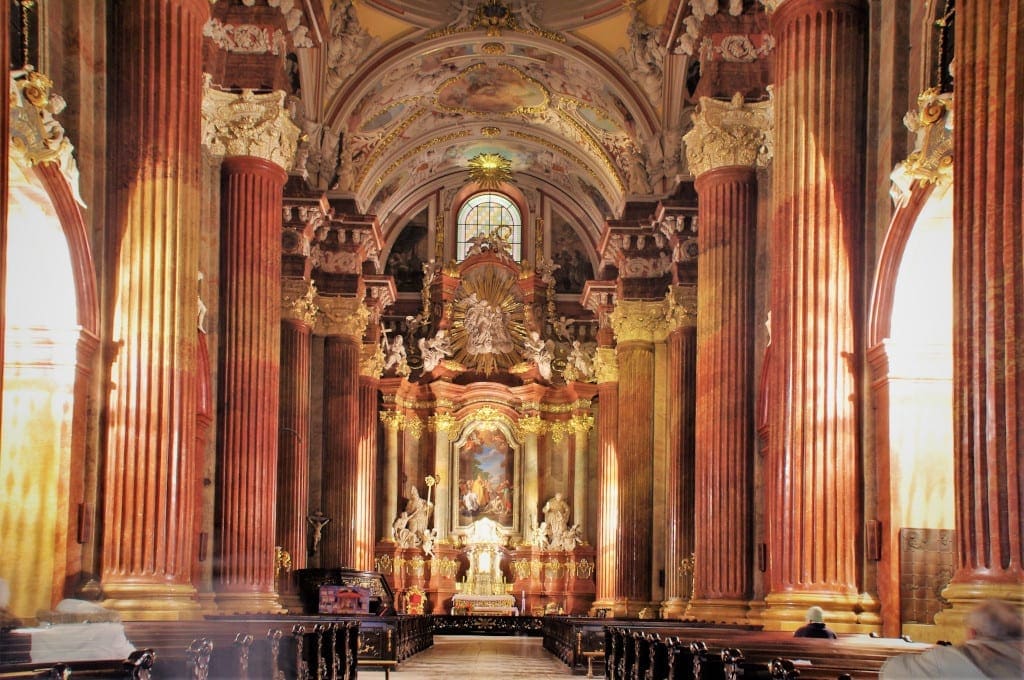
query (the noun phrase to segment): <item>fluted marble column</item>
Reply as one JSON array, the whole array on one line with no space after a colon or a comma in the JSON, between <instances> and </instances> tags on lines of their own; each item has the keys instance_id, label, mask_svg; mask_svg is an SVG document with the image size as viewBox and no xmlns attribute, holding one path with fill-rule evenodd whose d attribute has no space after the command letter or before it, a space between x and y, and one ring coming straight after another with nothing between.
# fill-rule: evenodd
<instances>
[{"instance_id":1,"label":"fluted marble column","mask_svg":"<svg viewBox=\"0 0 1024 680\"><path fill-rule=\"evenodd\" d=\"M521 417L519 424L524 436L524 456L523 485L524 495L523 506L526 515L525 520L528 524L532 522L540 522L539 474L538 441L539 434L543 432L544 424L538 414Z\"/></svg>"},{"instance_id":2,"label":"fluted marble column","mask_svg":"<svg viewBox=\"0 0 1024 680\"><path fill-rule=\"evenodd\" d=\"M431 428L435 431L435 448L434 475L438 481L434 488L434 514L433 527L437 529L439 540L448 540L449 527L451 526L450 509L452 501L451 494L453 488L457 488L452 477L450 458L450 438L452 433L458 425L458 421L450 413L440 412L430 417Z\"/></svg>"},{"instance_id":3,"label":"fluted marble column","mask_svg":"<svg viewBox=\"0 0 1024 680\"><path fill-rule=\"evenodd\" d=\"M194 367L196 346L199 196L202 82L202 27L209 16L208 0L143 0L112 4L112 23L121 29L111 59L112 116L110 129L117 131L116 145L122 151L112 157L108 220L110 225L107 249L113 264L109 273L112 362L104 488L102 563L102 586L107 607L120 610L124 618L191 618L199 614L190 573L196 546L191 534L194 525L195 395Z\"/></svg>"},{"instance_id":4,"label":"fluted marble column","mask_svg":"<svg viewBox=\"0 0 1024 680\"><path fill-rule=\"evenodd\" d=\"M689 169L695 176L699 202L699 246L697 333L695 465L695 485L700 495L695 504L695 549L693 595L686 615L705 620L746 623L753 582L751 541L753 426L753 313L757 202L756 169L770 119L770 102L745 104L741 95L726 103L702 97L691 131L685 136Z\"/></svg>"},{"instance_id":5,"label":"fluted marble column","mask_svg":"<svg viewBox=\"0 0 1024 680\"><path fill-rule=\"evenodd\" d=\"M589 433L594 424L592 416L587 413L577 413L572 416L570 426L574 434L573 449L573 500L572 521L577 525L581 536L586 538L588 530L587 520L587 491L588 447Z\"/></svg>"},{"instance_id":6,"label":"fluted marble column","mask_svg":"<svg viewBox=\"0 0 1024 680\"><path fill-rule=\"evenodd\" d=\"M320 295L316 300L323 313L317 327L318 332L326 336L324 352L323 439L324 444L321 491L323 511L332 520L324 527L319 550L321 567L355 567L357 556L356 518L360 516L360 491L358 487L360 420L357 416L360 408L359 375L362 337L371 312L358 298Z\"/></svg>"},{"instance_id":7,"label":"fluted marble column","mask_svg":"<svg viewBox=\"0 0 1024 680\"><path fill-rule=\"evenodd\" d=\"M274 584L281 335L280 314L281 277L280 236L282 221L283 188L294 157L298 132L284 108L284 92L256 94L246 89L240 94L216 90L208 81L203 100L204 141L213 155L223 157L221 172L221 345L219 380L220 447L218 453L219 535L215 584L218 608L223 612L265 612L281 610ZM258 116L262 124L252 125L254 115Z\"/></svg>"},{"instance_id":8,"label":"fluted marble column","mask_svg":"<svg viewBox=\"0 0 1024 680\"><path fill-rule=\"evenodd\" d=\"M694 552L694 435L695 425L697 333L696 323L697 305L697 291L694 285L682 285L673 287L672 296L680 311L668 336L668 402L667 409L669 445L666 486L667 506L666 510L665 593L666 600L662 604L663 617L668 618L681 618L691 597L691 590L684 587L683 564Z\"/></svg>"},{"instance_id":9,"label":"fluted marble column","mask_svg":"<svg viewBox=\"0 0 1024 680\"><path fill-rule=\"evenodd\" d=\"M618 475L617 599L624 601L627 615L636 615L642 608L656 606L651 600L653 515L654 427L654 404L655 342L663 342L667 337L667 301L642 301L620 300L610 316L617 342L618 387L618 439L617 443Z\"/></svg>"},{"instance_id":10,"label":"fluted marble column","mask_svg":"<svg viewBox=\"0 0 1024 680\"><path fill-rule=\"evenodd\" d=\"M615 350L608 347L598 347L595 358L595 373L598 386L599 415L598 420L598 515L596 569L596 591L594 608L614 609L617 590L618 548L618 505L619 501L617 444L618 432L618 376Z\"/></svg>"},{"instance_id":11,"label":"fluted marble column","mask_svg":"<svg viewBox=\"0 0 1024 680\"><path fill-rule=\"evenodd\" d=\"M388 541L394 541L391 532L392 523L398 514L398 500L399 496L398 481L399 432L404 418L402 413L392 410L385 410L380 413L380 420L384 424L386 436L384 485L385 495L384 503L381 540Z\"/></svg>"},{"instance_id":12,"label":"fluted marble column","mask_svg":"<svg viewBox=\"0 0 1024 680\"><path fill-rule=\"evenodd\" d=\"M953 606L936 616L936 622L962 629L962 616L980 601L990 598L1004 598L1024 608L1024 530L1021 523L1024 474L1020 456L1024 445L1024 271L1021 255L1024 194L1020 176L1024 153L1024 108L1020 89L1024 35L1019 0L994 0L983 3L963 3L957 7L954 70L955 83L953 144L954 202L954 460L956 472L957 540L956 574L942 594Z\"/></svg>"},{"instance_id":13,"label":"fluted marble column","mask_svg":"<svg viewBox=\"0 0 1024 680\"><path fill-rule=\"evenodd\" d=\"M777 45L775 53L775 153L773 183L771 310L773 356L770 382L768 452L766 500L769 559L766 629L785 629L799 626L810 603L826 608L833 629L854 630L854 623L869 623L873 603L859 599L858 562L862 522L856 401L857 357L856 328L862 313L860 286L863 187L860 157L864 144L867 2L863 0L784 0L770 18Z\"/></svg>"},{"instance_id":14,"label":"fluted marble column","mask_svg":"<svg viewBox=\"0 0 1024 680\"><path fill-rule=\"evenodd\" d=\"M354 517L355 551L352 562L354 568L370 572L374 569L374 556L377 508L377 472L378 450L377 428L378 420L378 390L384 359L380 344L372 343L363 347L359 381L359 437L356 485L357 501L357 513Z\"/></svg>"},{"instance_id":15,"label":"fluted marble column","mask_svg":"<svg viewBox=\"0 0 1024 680\"><path fill-rule=\"evenodd\" d=\"M314 301L316 292L312 282L287 278L282 285L281 355L277 485L276 543L290 554L293 571L307 567L307 558L309 499L309 455L311 364L311 332L318 311Z\"/></svg>"}]
</instances>

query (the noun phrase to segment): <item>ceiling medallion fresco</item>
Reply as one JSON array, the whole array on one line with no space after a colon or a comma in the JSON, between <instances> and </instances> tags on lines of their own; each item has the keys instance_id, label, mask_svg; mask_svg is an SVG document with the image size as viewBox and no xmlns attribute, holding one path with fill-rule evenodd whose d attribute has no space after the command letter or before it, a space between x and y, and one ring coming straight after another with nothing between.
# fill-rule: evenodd
<instances>
[{"instance_id":1,"label":"ceiling medallion fresco","mask_svg":"<svg viewBox=\"0 0 1024 680\"><path fill-rule=\"evenodd\" d=\"M547 109L550 102L550 94L540 82L526 75L516 67L505 63L494 65L479 62L467 68L455 77L443 83L437 90L437 107L448 112L481 115L498 115L509 116L538 114Z\"/></svg>"}]
</instances>

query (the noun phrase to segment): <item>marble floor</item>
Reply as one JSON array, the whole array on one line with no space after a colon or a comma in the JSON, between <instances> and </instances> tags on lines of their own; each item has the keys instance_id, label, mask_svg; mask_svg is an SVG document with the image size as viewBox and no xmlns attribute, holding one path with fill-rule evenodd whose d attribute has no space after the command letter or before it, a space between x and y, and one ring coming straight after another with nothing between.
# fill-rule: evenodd
<instances>
[{"instance_id":1,"label":"marble floor","mask_svg":"<svg viewBox=\"0 0 1024 680\"><path fill-rule=\"evenodd\" d=\"M541 637L435 635L433 647L402 662L392 673L395 680L440 680L545 679L571 677L568 667L544 649ZM359 669L359 678L383 678L383 672L373 669Z\"/></svg>"}]
</instances>

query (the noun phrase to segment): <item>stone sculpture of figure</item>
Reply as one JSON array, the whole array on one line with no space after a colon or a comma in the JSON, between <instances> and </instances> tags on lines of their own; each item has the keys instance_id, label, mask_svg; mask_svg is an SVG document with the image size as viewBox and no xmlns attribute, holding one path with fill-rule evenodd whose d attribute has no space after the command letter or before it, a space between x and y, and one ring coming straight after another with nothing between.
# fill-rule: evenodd
<instances>
[{"instance_id":1,"label":"stone sculpture of figure","mask_svg":"<svg viewBox=\"0 0 1024 680\"><path fill-rule=\"evenodd\" d=\"M429 558L432 558L434 554L433 550L436 540L437 528L425 530L421 533L421 546L425 555Z\"/></svg>"},{"instance_id":2,"label":"stone sculpture of figure","mask_svg":"<svg viewBox=\"0 0 1024 680\"><path fill-rule=\"evenodd\" d=\"M392 526L392 534L395 541L399 547L404 548L413 547L413 542L414 536L412 531L408 528L409 518L408 512L402 511L395 520Z\"/></svg>"},{"instance_id":3,"label":"stone sculpture of figure","mask_svg":"<svg viewBox=\"0 0 1024 680\"><path fill-rule=\"evenodd\" d=\"M398 335L389 343L385 338L382 343L386 352L386 358L383 370L384 373L393 368L399 375L408 375L407 355L404 343L404 339L402 335Z\"/></svg>"},{"instance_id":4,"label":"stone sculpture of figure","mask_svg":"<svg viewBox=\"0 0 1024 680\"><path fill-rule=\"evenodd\" d=\"M410 497L406 506L406 512L408 515L408 528L414 535L418 539L427 528L431 513L432 515L433 504L420 496L415 486L410 487Z\"/></svg>"},{"instance_id":5,"label":"stone sculpture of figure","mask_svg":"<svg viewBox=\"0 0 1024 680\"><path fill-rule=\"evenodd\" d=\"M480 354L510 352L514 345L508 329L510 324L507 313L499 306L493 304L487 300L480 299L475 292L465 298L465 327L467 338L467 351L471 354Z\"/></svg>"},{"instance_id":6,"label":"stone sculpture of figure","mask_svg":"<svg viewBox=\"0 0 1024 680\"><path fill-rule=\"evenodd\" d=\"M322 539L323 527L332 520L319 510L314 513L306 518L312 529L312 545L311 554L317 554L319 546Z\"/></svg>"},{"instance_id":7,"label":"stone sculpture of figure","mask_svg":"<svg viewBox=\"0 0 1024 680\"><path fill-rule=\"evenodd\" d=\"M443 329L438 331L435 337L429 339L423 338L419 338L418 343L423 363L423 372L428 373L434 369L445 357L451 355L451 346L446 331Z\"/></svg>"},{"instance_id":8,"label":"stone sculpture of figure","mask_svg":"<svg viewBox=\"0 0 1024 680\"><path fill-rule=\"evenodd\" d=\"M553 358L553 354L550 341L543 341L537 331L531 331L529 339L523 343L528 351L529 358L535 363L542 378L546 380L550 380L552 375L551 364Z\"/></svg>"},{"instance_id":9,"label":"stone sculpture of figure","mask_svg":"<svg viewBox=\"0 0 1024 680\"><path fill-rule=\"evenodd\" d=\"M571 367L574 374L573 379L584 381L592 377L593 373L593 366L589 356L578 340L572 341L572 348L568 356L567 365Z\"/></svg>"},{"instance_id":10,"label":"stone sculpture of figure","mask_svg":"<svg viewBox=\"0 0 1024 680\"><path fill-rule=\"evenodd\" d=\"M555 496L548 500L542 510L544 514L544 522L547 526L550 543L555 544L560 543L568 528L568 522L570 509L561 492L557 492Z\"/></svg>"}]
</instances>

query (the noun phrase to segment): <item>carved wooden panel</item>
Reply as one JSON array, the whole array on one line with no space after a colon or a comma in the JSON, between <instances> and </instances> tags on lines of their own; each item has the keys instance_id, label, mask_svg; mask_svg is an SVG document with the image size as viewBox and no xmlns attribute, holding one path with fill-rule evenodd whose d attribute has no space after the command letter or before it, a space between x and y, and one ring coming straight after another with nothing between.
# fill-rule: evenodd
<instances>
[{"instance_id":1,"label":"carved wooden panel","mask_svg":"<svg viewBox=\"0 0 1024 680\"><path fill-rule=\"evenodd\" d=\"M943 608L941 593L952 577L954 570L955 531L950 529L935 529L903 528L900 532L900 579L901 619L903 623L914 623L929 624L934 623L934 615Z\"/></svg>"}]
</instances>

